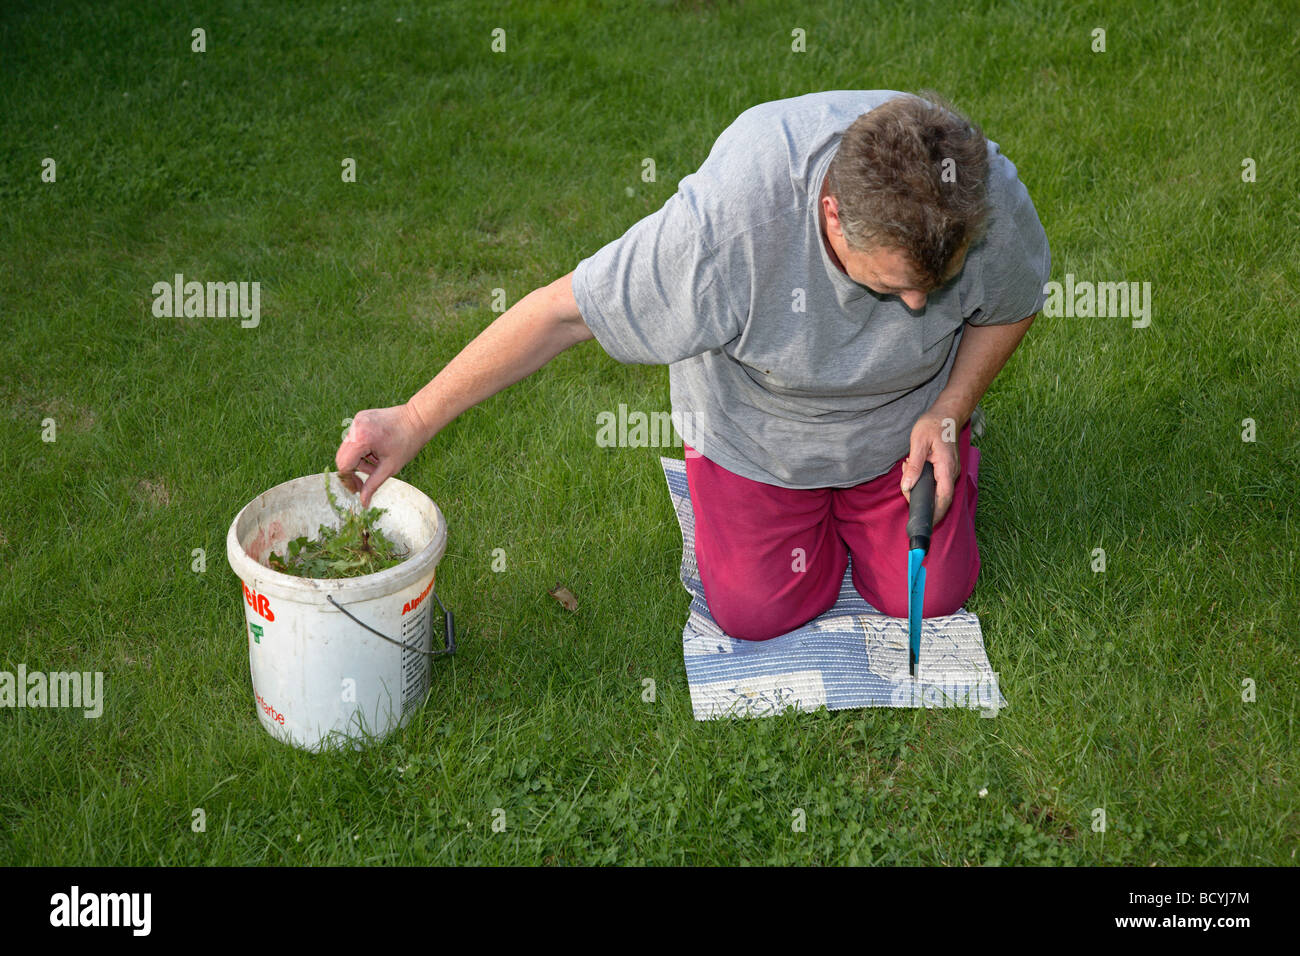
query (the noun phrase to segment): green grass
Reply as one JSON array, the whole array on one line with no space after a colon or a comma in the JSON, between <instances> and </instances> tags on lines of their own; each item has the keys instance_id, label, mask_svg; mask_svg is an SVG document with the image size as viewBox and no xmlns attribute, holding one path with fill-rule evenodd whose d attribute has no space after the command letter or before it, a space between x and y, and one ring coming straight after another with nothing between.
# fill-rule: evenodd
<instances>
[{"instance_id":1,"label":"green grass","mask_svg":"<svg viewBox=\"0 0 1300 956\"><path fill-rule=\"evenodd\" d=\"M1297 42L1293 18L1267 3L1176 9L1169 4L1024 4L724 3L402 4L223 3L179 14L167 3L7 3L0 15L0 321L5 340L0 441L0 670L103 670L107 703L98 721L67 711L0 710L0 863L527 863L1292 864L1300 837L1296 735L1298 541L1294 497L1300 462ZM436 663L431 696L408 728L361 755L308 756L277 743L255 722L239 587L223 556L229 521L260 490L330 465L348 415L405 400L490 321L493 288L515 302L661 206L742 108L819 89L935 87L971 113L1019 167L1053 244L1053 275L1152 282L1154 320L1040 318L987 397L979 519L984 572L971 602L1011 707L989 720L964 710L819 712L751 722L693 722L679 640L688 600L676 577L681 545L654 450L595 447L599 410L668 408L666 369L619 366L590 342L459 419L401 474L438 501L451 526L438 586L464 630L456 658ZM175 275L262 282L262 323L152 317L152 284ZM545 593L558 580L579 596L572 615ZM208 53L189 53L192 27L206 28ZM357 158L358 182L340 182L342 157ZM493 27L507 30L507 53L489 52ZM58 160L56 184L38 179L45 156ZM789 52L794 27L807 30L807 53ZM1107 52L1089 50L1095 26L1107 28ZM645 156L656 159L658 182L640 181ZM1258 182L1240 180L1245 156L1257 161ZM1106 572L1090 571L1093 548L1106 549ZM44 418L56 419L57 442L41 442ZM1257 442L1241 441L1242 419L1257 422ZM493 548L506 549L507 570L491 571ZM206 572L190 570L194 548L206 549ZM643 679L657 681L656 703L642 702Z\"/></svg>"}]
</instances>

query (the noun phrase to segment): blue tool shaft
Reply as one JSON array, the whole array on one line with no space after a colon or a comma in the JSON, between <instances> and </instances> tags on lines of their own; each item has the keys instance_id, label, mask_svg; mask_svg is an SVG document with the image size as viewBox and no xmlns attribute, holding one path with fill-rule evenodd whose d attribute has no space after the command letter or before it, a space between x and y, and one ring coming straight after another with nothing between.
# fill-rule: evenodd
<instances>
[{"instance_id":1,"label":"blue tool shaft","mask_svg":"<svg viewBox=\"0 0 1300 956\"><path fill-rule=\"evenodd\" d=\"M926 570L922 565L926 552L920 549L914 549L909 552L908 592L909 654L909 674L913 677L918 676L924 590Z\"/></svg>"},{"instance_id":2,"label":"blue tool shaft","mask_svg":"<svg viewBox=\"0 0 1300 956\"><path fill-rule=\"evenodd\" d=\"M909 541L908 578L909 657L909 673L914 679L918 676L925 575L925 569L922 565L930 544L936 492L936 482L932 463L926 461L909 495L909 513L906 530Z\"/></svg>"}]
</instances>

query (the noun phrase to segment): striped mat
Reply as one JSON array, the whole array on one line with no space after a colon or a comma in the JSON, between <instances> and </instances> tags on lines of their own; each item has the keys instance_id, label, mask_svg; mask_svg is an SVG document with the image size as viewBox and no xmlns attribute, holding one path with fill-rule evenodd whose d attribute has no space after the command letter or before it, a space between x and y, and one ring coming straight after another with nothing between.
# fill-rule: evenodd
<instances>
[{"instance_id":1,"label":"striped mat","mask_svg":"<svg viewBox=\"0 0 1300 956\"><path fill-rule=\"evenodd\" d=\"M837 603L824 614L796 630L767 641L753 642L731 638L714 622L706 603L695 559L693 514L683 460L660 458L684 540L680 577L692 600L683 635L683 651L695 719L772 716L791 708L809 711L877 707L966 707L991 717L1007 705L986 654L978 617L962 609L951 615L923 620L919 681L908 676L908 621L880 614L859 595L851 582L851 563L845 574Z\"/></svg>"}]
</instances>

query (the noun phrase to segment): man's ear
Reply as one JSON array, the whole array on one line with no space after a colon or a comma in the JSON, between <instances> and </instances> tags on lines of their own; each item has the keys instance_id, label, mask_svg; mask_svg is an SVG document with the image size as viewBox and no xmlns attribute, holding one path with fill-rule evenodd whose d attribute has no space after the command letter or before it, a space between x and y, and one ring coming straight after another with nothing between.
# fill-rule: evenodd
<instances>
[{"instance_id":1,"label":"man's ear","mask_svg":"<svg viewBox=\"0 0 1300 956\"><path fill-rule=\"evenodd\" d=\"M833 231L838 239L843 233L838 213L838 206L836 198L828 194L821 198L828 234Z\"/></svg>"},{"instance_id":2,"label":"man's ear","mask_svg":"<svg viewBox=\"0 0 1300 956\"><path fill-rule=\"evenodd\" d=\"M972 241L968 235L962 244L950 259L940 284L944 285L953 280L964 269L965 263Z\"/></svg>"}]
</instances>

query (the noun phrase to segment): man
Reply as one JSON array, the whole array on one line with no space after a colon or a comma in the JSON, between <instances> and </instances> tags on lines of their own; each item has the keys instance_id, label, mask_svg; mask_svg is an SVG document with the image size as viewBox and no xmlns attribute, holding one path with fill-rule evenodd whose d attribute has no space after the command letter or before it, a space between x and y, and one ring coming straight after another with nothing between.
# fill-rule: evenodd
<instances>
[{"instance_id":1,"label":"man","mask_svg":"<svg viewBox=\"0 0 1300 956\"><path fill-rule=\"evenodd\" d=\"M687 476L696 518L696 552L705 594L715 620L733 637L762 641L797 627L833 606L851 553L854 585L870 604L891 616L906 616L907 495L926 461L933 462L937 486L924 615L951 614L970 596L980 567L974 525L978 452L970 448L969 416L1041 308L1051 263L1046 236L1015 169L970 121L927 99L891 91L835 91L761 104L746 111L719 137L705 162L661 208L556 281L529 294L492 324L404 406L360 412L336 457L342 480L367 503L375 490L460 412L524 377L573 344L594 337L616 361L669 365L673 416L687 444ZM363 488L354 473L362 462L372 470Z\"/></svg>"}]
</instances>

